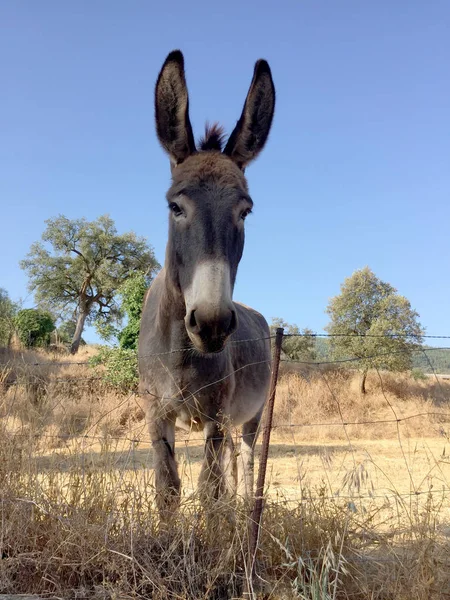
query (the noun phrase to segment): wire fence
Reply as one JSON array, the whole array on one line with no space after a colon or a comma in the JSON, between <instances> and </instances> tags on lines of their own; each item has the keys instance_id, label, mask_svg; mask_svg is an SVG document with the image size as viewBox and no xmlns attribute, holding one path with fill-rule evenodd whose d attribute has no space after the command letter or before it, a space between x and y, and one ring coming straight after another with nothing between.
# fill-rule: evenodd
<instances>
[{"instance_id":1,"label":"wire fence","mask_svg":"<svg viewBox=\"0 0 450 600\"><path fill-rule=\"evenodd\" d=\"M280 384L273 375L270 397L276 404L269 407L261 424L258 453L261 457L254 510L250 518L249 570L255 575L260 523L264 497L270 497L281 505L306 504L312 502L344 503L347 510L359 513L368 502L402 502L408 499L450 498L450 385L440 377L432 358L435 352L450 351L450 347L426 347L400 348L354 356L313 360L292 359L281 353L283 340L297 337L328 338L345 336L324 334L286 334L278 332L277 336L232 341L230 345L267 343L268 339L276 346L271 373L285 369ZM10 360L0 364L0 393L3 428L12 439L35 441L33 452L37 467L43 473L69 460L74 468L101 468L102 462L98 457L108 454L125 482L129 470L143 472L151 468L152 444L144 408L145 400L162 399L153 389L112 393L113 405L92 399L107 392L98 388L105 380L101 373L64 373L64 368L92 367L92 360L47 360L26 362L26 356L16 352ZM405 380L405 390L410 384L412 400L398 396L391 390L395 377L380 369L377 359L405 353L423 356L429 372L427 380ZM177 451L182 463L187 490L193 490L201 461L204 436L193 430L177 434ZM364 400L352 390L348 369L373 360L371 389ZM206 380L199 388L178 391L180 406L207 390L245 370L269 361L251 361L213 381ZM403 470L402 486L393 472L382 463L382 448L374 458L374 446L383 442L384 426L395 427L395 437L391 431L388 452L396 454L394 461L397 469ZM173 354L192 352L192 348L179 348L144 356L164 359ZM88 411L78 397L69 399L65 385L83 397L83 385L87 388ZM314 469L321 471L314 482L308 480L308 464L312 464L311 455L315 461ZM386 336L372 335L347 337L400 339L405 337L393 334ZM309 369L313 375L290 373L289 366ZM33 502L32 498L0 498L1 502ZM302 412L302 400L307 396L311 411L307 415ZM429 335L422 338L439 340L450 339L449 335ZM365 431L371 428L379 432L368 442ZM235 430L232 438L236 444L242 440L242 432ZM414 421L416 426L411 431L402 429ZM31 388L41 384L40 397ZM65 424L65 430L58 429L58 419ZM334 470L329 466L333 460L339 464ZM428 465L417 471L419 461ZM277 437L269 446L271 432ZM378 405L370 409L376 395ZM270 472L269 481L264 477L268 468ZM342 431L338 437L329 430ZM320 408L325 402L326 410Z\"/></svg>"},{"instance_id":2,"label":"wire fence","mask_svg":"<svg viewBox=\"0 0 450 600\"><path fill-rule=\"evenodd\" d=\"M26 369L38 367L46 369L73 366L93 366L92 360L76 361L68 360L64 361L50 360L28 362L21 359L20 352L13 360L0 364L0 368L6 369L10 365L24 369L25 377L10 380L6 377L0 382L5 390L15 387L28 387L36 383L51 384L91 384L95 382L105 382L104 375L89 376L75 376L67 375L60 377L40 377L39 371L27 372ZM440 351L450 351L450 347L405 348L361 356L323 360L302 360L280 357L279 361L287 365L297 365L311 367L328 366L332 367L380 358L398 354L424 354L430 367L431 375L434 379L445 400L450 402L450 390L444 390L442 383L429 357L429 353ZM398 423L420 418L431 418L450 419L450 412L426 410L405 416L392 418L347 420L343 418L337 421L297 422L288 421L271 424L271 429L297 429L319 427L343 427L351 425L358 426ZM269 361L250 362L235 369L223 377L208 383L192 391L184 392L183 397L184 402L207 388L213 387L243 370ZM387 335L372 335L297 333L293 334L283 334L283 338L296 337L351 337L384 338L404 337L397 334ZM126 402L132 398L138 399L146 396L158 398L153 392L146 390L138 392L133 390L126 394ZM164 352L147 354L140 357L160 357L193 350L191 348L180 348ZM131 438L122 436L107 436L111 439L126 440L134 443L151 442L150 437ZM254 343L276 338L272 336L232 341L231 344ZM71 434L51 434L35 433L35 437L42 437L60 439L70 439ZM104 436L92 435L80 433L78 437L86 439L104 439ZM421 337L437 339L450 339L448 335L432 335ZM204 437L189 437L189 441L204 442ZM120 405L113 408L112 412L120 409ZM104 413L99 420L109 415ZM259 431L265 430L263 425ZM333 395L332 389L329 394ZM381 372L377 371L379 377Z\"/></svg>"}]
</instances>

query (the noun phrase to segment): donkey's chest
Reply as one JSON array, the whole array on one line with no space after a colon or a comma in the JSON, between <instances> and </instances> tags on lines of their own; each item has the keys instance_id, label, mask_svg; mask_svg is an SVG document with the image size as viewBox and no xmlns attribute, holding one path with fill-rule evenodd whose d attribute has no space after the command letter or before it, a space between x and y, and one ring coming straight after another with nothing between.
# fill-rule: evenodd
<instances>
[{"instance_id":1,"label":"donkey's chest","mask_svg":"<svg viewBox=\"0 0 450 600\"><path fill-rule=\"evenodd\" d=\"M175 374L165 382L163 395L171 404L178 414L184 410L193 414L197 411L199 415L217 408L225 408L230 401L235 391L235 380L234 373L228 369L221 372L215 372L208 374L196 375L183 373Z\"/></svg>"},{"instance_id":2,"label":"donkey's chest","mask_svg":"<svg viewBox=\"0 0 450 600\"><path fill-rule=\"evenodd\" d=\"M255 417L263 407L265 399L265 394L252 391L242 395L235 391L226 401L218 402L216 397L210 397L207 402L203 403L189 399L179 399L175 409L177 426L187 431L197 431L202 430L206 421L216 421L234 426L239 426Z\"/></svg>"},{"instance_id":3,"label":"donkey's chest","mask_svg":"<svg viewBox=\"0 0 450 600\"><path fill-rule=\"evenodd\" d=\"M234 425L239 425L251 419L260 411L265 400L270 369L263 355L254 357L238 354L234 346L217 355L211 356L174 355L169 354L153 361L145 373L153 394L149 402L157 395L163 413L171 413L177 420L177 425L187 430L201 430L207 421L229 422Z\"/></svg>"},{"instance_id":4,"label":"donkey's chest","mask_svg":"<svg viewBox=\"0 0 450 600\"><path fill-rule=\"evenodd\" d=\"M251 419L261 410L265 400L268 380L265 372L252 372L255 368L251 369L243 376L237 377L234 368L230 367L221 371L216 370L207 374L196 374L191 371L181 372L171 378L166 387L163 401L168 409L176 415L178 427L190 431L197 431L203 429L205 422L215 420L237 426L241 425Z\"/></svg>"},{"instance_id":5,"label":"donkey's chest","mask_svg":"<svg viewBox=\"0 0 450 600\"><path fill-rule=\"evenodd\" d=\"M225 364L219 365L213 361L205 361L200 365L192 364L180 366L162 372L155 382L157 389L157 394L164 410L175 413L178 421L189 429L201 429L206 421L218 418L219 415L229 412L231 403L235 390L235 377L231 365Z\"/></svg>"}]
</instances>

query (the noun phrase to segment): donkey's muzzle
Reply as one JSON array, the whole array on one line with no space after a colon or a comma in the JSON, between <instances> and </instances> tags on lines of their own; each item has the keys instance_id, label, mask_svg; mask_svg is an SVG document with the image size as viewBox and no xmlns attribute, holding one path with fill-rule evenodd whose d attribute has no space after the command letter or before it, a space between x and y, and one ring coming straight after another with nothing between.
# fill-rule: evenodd
<instances>
[{"instance_id":1,"label":"donkey's muzzle","mask_svg":"<svg viewBox=\"0 0 450 600\"><path fill-rule=\"evenodd\" d=\"M208 311L200 308L201 307L194 308L186 315L185 324L191 339L199 350L205 353L220 352L223 348L227 339L237 328L237 316L234 306L223 310L217 314L212 314Z\"/></svg>"}]
</instances>

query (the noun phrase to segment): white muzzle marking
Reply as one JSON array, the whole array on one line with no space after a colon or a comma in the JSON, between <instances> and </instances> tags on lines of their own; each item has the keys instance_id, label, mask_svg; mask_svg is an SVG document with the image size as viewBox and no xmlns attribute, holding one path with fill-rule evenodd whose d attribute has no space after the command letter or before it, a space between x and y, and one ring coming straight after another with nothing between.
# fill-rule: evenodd
<instances>
[{"instance_id":1,"label":"white muzzle marking","mask_svg":"<svg viewBox=\"0 0 450 600\"><path fill-rule=\"evenodd\" d=\"M184 293L187 315L194 308L201 308L213 317L220 314L224 306L228 307L232 305L232 298L231 281L229 264L222 260L207 260L198 264L195 270L191 283Z\"/></svg>"}]
</instances>

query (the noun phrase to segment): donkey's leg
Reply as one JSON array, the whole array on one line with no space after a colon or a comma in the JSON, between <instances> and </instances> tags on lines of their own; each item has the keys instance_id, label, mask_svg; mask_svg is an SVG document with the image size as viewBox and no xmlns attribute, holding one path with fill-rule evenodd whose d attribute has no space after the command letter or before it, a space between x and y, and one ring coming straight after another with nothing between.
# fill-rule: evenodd
<instances>
[{"instance_id":1,"label":"donkey's leg","mask_svg":"<svg viewBox=\"0 0 450 600\"><path fill-rule=\"evenodd\" d=\"M153 447L154 457L155 482L156 494L156 502L160 513L173 509L179 504L180 480L175 459L175 419L156 419L150 421L149 429Z\"/></svg>"},{"instance_id":2,"label":"donkey's leg","mask_svg":"<svg viewBox=\"0 0 450 600\"><path fill-rule=\"evenodd\" d=\"M234 496L237 490L237 464L236 453L233 440L231 434L227 432L223 454L222 461L225 489L227 494Z\"/></svg>"},{"instance_id":3,"label":"donkey's leg","mask_svg":"<svg viewBox=\"0 0 450 600\"><path fill-rule=\"evenodd\" d=\"M205 443L205 455L199 479L199 484L203 495L209 498L217 499L222 495L226 493L231 495L235 495L237 470L236 467L236 459L232 437L229 432L225 430L224 425L215 421L209 421L204 425Z\"/></svg>"},{"instance_id":4,"label":"donkey's leg","mask_svg":"<svg viewBox=\"0 0 450 600\"><path fill-rule=\"evenodd\" d=\"M240 473L238 490L238 494L250 500L253 496L254 478L254 451L259 431L259 427L262 411L260 411L253 419L243 424L242 431L242 439L240 449Z\"/></svg>"}]
</instances>

